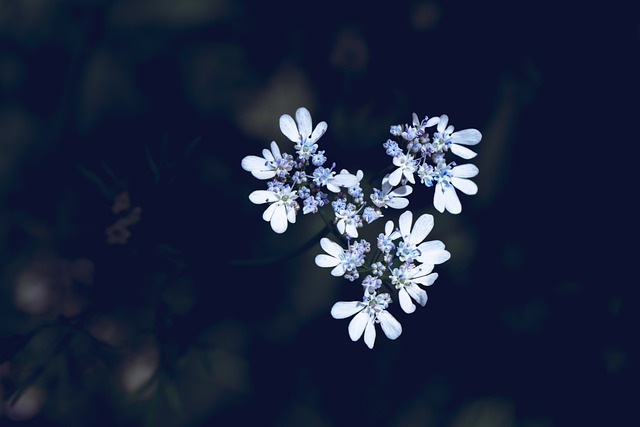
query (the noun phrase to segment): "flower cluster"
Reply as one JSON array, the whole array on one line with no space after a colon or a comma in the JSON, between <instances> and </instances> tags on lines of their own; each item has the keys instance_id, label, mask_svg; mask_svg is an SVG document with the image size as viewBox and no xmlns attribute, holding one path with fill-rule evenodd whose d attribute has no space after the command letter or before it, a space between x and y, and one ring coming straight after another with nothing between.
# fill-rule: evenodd
<instances>
[{"instance_id":1,"label":"flower cluster","mask_svg":"<svg viewBox=\"0 0 640 427\"><path fill-rule=\"evenodd\" d=\"M396 228L393 220L386 221L383 232L379 233L374 246L365 239L356 240L359 236L359 229L384 216L383 211L390 208L401 210L407 207L417 177L426 187L435 187L434 206L439 212L461 213L461 204L455 189L467 194L475 194L478 188L470 179L479 173L477 167L471 164L458 165L444 158L450 152L464 159L472 159L477 154L464 146L478 144L482 134L474 128L455 132L446 115L420 120L414 112L411 124L391 126L390 133L402 142L389 139L383 144L386 154L392 157L392 171L382 178L380 188L373 188L367 198L361 185L364 175L360 170L353 174L344 169L337 173L335 162L328 167L324 150L319 150L318 140L326 133L327 123L321 122L313 129L311 116L307 108L298 108L294 118L286 114L280 117L280 130L292 142L295 155L282 152L274 140L261 156L249 155L240 164L255 177L266 181L267 189L253 191L248 197L254 204L269 204L262 216L276 233L284 233L302 209L302 215L320 213L341 243L322 237L319 245L325 251L314 258L317 266L331 269L331 275L353 282L361 278L362 298L356 301L339 301L332 307L331 314L336 320L353 316L348 328L350 338L355 342L362 337L369 348L374 348L377 323L388 338L395 339L402 333L402 326L388 310L396 295L402 311L409 314L416 310L415 302L424 307L427 301L427 292L422 288L432 285L439 275L432 270L451 257L441 240L424 241L434 226L434 216L422 213L414 222L413 212L406 210L399 215ZM332 210L330 220L322 212ZM432 136L427 132L433 127Z\"/></svg>"}]
</instances>

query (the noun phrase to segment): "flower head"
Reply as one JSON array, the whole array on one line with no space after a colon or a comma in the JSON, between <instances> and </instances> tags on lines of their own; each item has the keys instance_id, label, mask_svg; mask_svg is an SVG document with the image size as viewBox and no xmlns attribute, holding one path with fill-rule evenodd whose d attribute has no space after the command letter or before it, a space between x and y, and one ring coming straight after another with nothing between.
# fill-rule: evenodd
<instances>
[{"instance_id":1,"label":"flower head","mask_svg":"<svg viewBox=\"0 0 640 427\"><path fill-rule=\"evenodd\" d=\"M349 335L352 341L358 341L364 332L364 341L371 350L374 346L376 335L375 324L379 323L384 333L388 338L393 340L399 337L402 332L401 324L386 310L391 300L389 294L384 293L380 294L366 292L362 301L344 301L335 303L331 310L331 315L336 319L341 319L356 315L350 322L348 327Z\"/></svg>"},{"instance_id":2,"label":"flower head","mask_svg":"<svg viewBox=\"0 0 640 427\"><path fill-rule=\"evenodd\" d=\"M406 211L399 217L399 228L403 241L398 246L397 255L402 262L416 262L434 265L443 263L450 258L450 253L444 249L445 244L438 240L423 242L433 228L434 222L433 216L429 214L424 214L420 216L412 226L413 215L411 211Z\"/></svg>"},{"instance_id":3,"label":"flower head","mask_svg":"<svg viewBox=\"0 0 640 427\"><path fill-rule=\"evenodd\" d=\"M286 185L272 190L255 190L248 196L252 203L259 204L270 203L269 207L263 212L263 219L269 222L272 228L275 232L280 234L285 232L289 223L295 223L297 210L299 206L296 201L298 197L296 191L292 191L290 185Z\"/></svg>"},{"instance_id":4,"label":"flower head","mask_svg":"<svg viewBox=\"0 0 640 427\"><path fill-rule=\"evenodd\" d=\"M402 310L409 314L414 312L416 307L411 300L411 298L423 306L427 303L427 293L417 285L429 286L433 284L438 277L438 273L431 273L433 266L424 264L416 267L412 264L403 264L399 267L392 270L390 277L392 283L398 291L399 302Z\"/></svg>"},{"instance_id":5,"label":"flower head","mask_svg":"<svg viewBox=\"0 0 640 427\"><path fill-rule=\"evenodd\" d=\"M374 189L370 197L373 203L380 208L387 208L402 209L408 206L409 202L406 196L410 195L413 190L411 186L407 185L401 186L392 191L391 191L393 187L389 181L389 173L382 180L382 190Z\"/></svg>"},{"instance_id":6,"label":"flower head","mask_svg":"<svg viewBox=\"0 0 640 427\"><path fill-rule=\"evenodd\" d=\"M300 158L305 159L316 153L318 146L316 143L322 136L326 132L327 126L326 122L322 121L312 131L312 120L309 112L306 108L302 107L296 110L295 117L295 121L290 115L286 114L282 115L279 120L280 128L283 134L294 143L296 143L295 148Z\"/></svg>"},{"instance_id":7,"label":"flower head","mask_svg":"<svg viewBox=\"0 0 640 427\"><path fill-rule=\"evenodd\" d=\"M250 172L255 177L259 179L270 179L276 177L284 178L294 166L293 158L289 155L282 155L276 141L271 141L271 150L263 149L263 157L252 155L244 157L241 162L242 169Z\"/></svg>"},{"instance_id":8,"label":"flower head","mask_svg":"<svg viewBox=\"0 0 640 427\"><path fill-rule=\"evenodd\" d=\"M408 181L414 185L415 181L413 174L417 169L417 163L412 155L405 154L401 154L393 158L393 164L398 168L390 174L388 180L391 185L394 186L398 185L403 177Z\"/></svg>"},{"instance_id":9,"label":"flower head","mask_svg":"<svg viewBox=\"0 0 640 427\"><path fill-rule=\"evenodd\" d=\"M321 248L328 254L320 254L315 257L315 263L320 267L333 267L331 275L338 277L347 273L355 277L354 273L357 273L357 268L364 264L364 253L366 249L359 245L354 244L346 250L336 243L327 238L322 238L320 241Z\"/></svg>"},{"instance_id":10,"label":"flower head","mask_svg":"<svg viewBox=\"0 0 640 427\"><path fill-rule=\"evenodd\" d=\"M440 212L444 212L445 209L453 214L459 214L462 209L460 201L455 190L456 188L466 194L473 195L477 193L478 189L477 185L469 179L476 176L479 171L475 165L471 164L466 164L458 166L454 166L441 162L435 169L434 179L437 183L435 187L434 198L434 207Z\"/></svg>"},{"instance_id":11,"label":"flower head","mask_svg":"<svg viewBox=\"0 0 640 427\"><path fill-rule=\"evenodd\" d=\"M478 154L462 145L475 145L479 143L482 137L481 133L476 129L465 129L457 132L453 132L454 126L447 126L449 119L447 115L441 115L434 124L437 123L437 132L434 132L432 144L435 149L444 151L448 149L453 153L464 159L471 159Z\"/></svg>"}]
</instances>

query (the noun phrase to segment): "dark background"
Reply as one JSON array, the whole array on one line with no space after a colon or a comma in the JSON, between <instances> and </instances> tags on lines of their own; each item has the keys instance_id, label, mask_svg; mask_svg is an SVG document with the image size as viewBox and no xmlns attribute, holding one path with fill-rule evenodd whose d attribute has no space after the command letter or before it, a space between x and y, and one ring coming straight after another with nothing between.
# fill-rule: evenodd
<instances>
[{"instance_id":1,"label":"dark background","mask_svg":"<svg viewBox=\"0 0 640 427\"><path fill-rule=\"evenodd\" d=\"M635 297L637 244L635 199L640 22L637 10L614 2L588 3L417 0L382 3L204 0L73 1L0 0L0 336L0 425L100 426L139 425L180 426L221 425L334 426L355 425L487 427L618 426L638 425L638 323ZM412 116L448 114L456 129L477 128L484 134L473 162L480 167L478 196L461 196L464 211L459 216L435 213L428 189L415 190L410 209L435 214L433 237L445 241L453 259L441 266L427 306L408 317L392 306L405 331L397 341L389 341L379 332L374 351L348 339L346 320L333 320L328 312L335 301L356 299L358 291L313 265L320 246L292 255L322 227L317 218L304 216L283 235L276 235L261 218L263 207L250 204L247 194L263 185L239 167L244 155L260 153L273 139L284 145L277 117L306 105L315 121L326 120L330 128L319 144L340 167L372 176L390 163L382 148L390 125L409 121Z\"/></svg>"}]
</instances>

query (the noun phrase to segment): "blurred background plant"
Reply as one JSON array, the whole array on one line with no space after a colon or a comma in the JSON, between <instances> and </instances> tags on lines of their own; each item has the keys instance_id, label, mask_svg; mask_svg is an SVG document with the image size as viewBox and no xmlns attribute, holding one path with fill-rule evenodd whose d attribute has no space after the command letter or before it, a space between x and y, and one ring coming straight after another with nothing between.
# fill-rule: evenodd
<instances>
[{"instance_id":1,"label":"blurred background plant","mask_svg":"<svg viewBox=\"0 0 640 427\"><path fill-rule=\"evenodd\" d=\"M636 116L640 17L631 7L563 6L549 2L409 0L374 6L354 3L228 0L0 0L0 425L244 425L315 426L377 424L396 426L494 426L630 425L638 417L632 411L638 359L631 283L622 267L633 264L618 239L635 233L622 193L632 170L622 164L609 180L610 150L633 145L619 129L633 128ZM342 281L316 271L313 249L283 259L292 247L302 246L322 228L322 221L304 217L283 236L276 236L247 198L257 183L239 167L242 156L259 153L273 139L283 142L277 118L304 105L330 128L322 143L340 166L372 176L388 164L382 146L390 125L408 121L412 115L449 115L457 126L478 128L484 134L477 156L479 195L463 200L463 217L434 213L427 190L422 205L413 197L411 208L436 215L433 238L443 240L452 254L423 312L400 320L409 324L399 341L378 343L374 352L349 341L343 324L330 318L329 309L342 293ZM270 263L251 262L266 257L277 259Z\"/></svg>"}]
</instances>

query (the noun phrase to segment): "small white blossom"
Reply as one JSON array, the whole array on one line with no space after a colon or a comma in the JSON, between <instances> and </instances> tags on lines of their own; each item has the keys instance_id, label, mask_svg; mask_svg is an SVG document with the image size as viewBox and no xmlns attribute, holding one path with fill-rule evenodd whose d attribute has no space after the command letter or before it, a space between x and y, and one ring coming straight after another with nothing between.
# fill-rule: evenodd
<instances>
[{"instance_id":1,"label":"small white blossom","mask_svg":"<svg viewBox=\"0 0 640 427\"><path fill-rule=\"evenodd\" d=\"M265 149L263 151L263 157L252 155L247 156L242 159L241 165L244 170L248 171L255 177L259 179L269 179L273 178L277 175L286 175L293 168L293 161L287 157L283 157L276 142L272 140L271 145L271 150Z\"/></svg>"},{"instance_id":2,"label":"small white blossom","mask_svg":"<svg viewBox=\"0 0 640 427\"><path fill-rule=\"evenodd\" d=\"M411 300L412 299L419 303L421 306L425 306L428 298L425 291L417 285L431 286L438 277L438 273L431 273L433 266L424 264L417 267L411 264L404 264L399 267L392 270L390 277L392 283L398 290L398 296L400 305L403 311L409 314L414 312L416 307Z\"/></svg>"},{"instance_id":3,"label":"small white blossom","mask_svg":"<svg viewBox=\"0 0 640 427\"><path fill-rule=\"evenodd\" d=\"M298 197L296 191L292 191L288 185L275 189L274 191L264 190L257 190L252 192L249 196L250 201L256 204L270 203L269 207L263 212L263 219L269 223L275 232L280 234L285 232L289 223L295 223L296 219L296 212L299 207L296 201Z\"/></svg>"},{"instance_id":4,"label":"small white blossom","mask_svg":"<svg viewBox=\"0 0 640 427\"><path fill-rule=\"evenodd\" d=\"M433 228L434 222L433 216L429 214L424 214L420 216L412 226L413 215L411 211L406 211L399 217L399 228L403 241L398 246L397 255L402 262L417 262L430 264L431 265L440 264L446 261L450 258L450 253L444 249L445 244L438 240L423 242Z\"/></svg>"},{"instance_id":5,"label":"small white blossom","mask_svg":"<svg viewBox=\"0 0 640 427\"><path fill-rule=\"evenodd\" d=\"M327 127L327 123L323 121L319 123L312 132L312 120L309 112L306 108L302 107L296 110L295 117L295 121L290 115L286 114L282 115L279 120L280 128L283 134L294 143L296 143L295 148L300 158L305 159L314 154L319 146L315 143L325 134Z\"/></svg>"},{"instance_id":6,"label":"small white blossom","mask_svg":"<svg viewBox=\"0 0 640 427\"><path fill-rule=\"evenodd\" d=\"M466 164L453 167L441 163L436 167L437 174L435 177L436 183L434 195L434 207L440 212L444 212L445 209L453 214L459 214L462 209L460 201L455 190L456 188L466 194L473 195L477 193L478 189L477 185L472 181L468 179L476 176L479 171L475 165L471 164Z\"/></svg>"},{"instance_id":7,"label":"small white blossom","mask_svg":"<svg viewBox=\"0 0 640 427\"><path fill-rule=\"evenodd\" d=\"M445 150L448 149L453 153L464 159L471 159L478 154L462 145L475 145L479 143L482 137L481 133L476 129L465 129L457 132L453 132L454 126L447 126L449 119L447 115L441 115L437 121L437 131L433 136L432 145L437 149Z\"/></svg>"},{"instance_id":8,"label":"small white blossom","mask_svg":"<svg viewBox=\"0 0 640 427\"><path fill-rule=\"evenodd\" d=\"M327 238L322 238L320 241L321 248L328 254L320 254L315 257L315 262L319 267L332 268L331 275L338 277L348 273L357 272L357 268L364 264L364 254L357 250L346 250L336 243Z\"/></svg>"},{"instance_id":9,"label":"small white blossom","mask_svg":"<svg viewBox=\"0 0 640 427\"><path fill-rule=\"evenodd\" d=\"M357 176L350 174L347 170L342 170L340 174L336 175L332 168L325 168L321 166L314 170L313 175L313 180L316 185L325 187L330 191L334 193L340 193L340 187L344 187L348 188L358 184L359 181Z\"/></svg>"},{"instance_id":10,"label":"small white blossom","mask_svg":"<svg viewBox=\"0 0 640 427\"><path fill-rule=\"evenodd\" d=\"M398 185L403 177L413 184L415 183L415 180L413 174L417 169L417 163L412 155L406 154L401 154L393 158L393 164L398 168L390 174L389 179L389 183L394 186Z\"/></svg>"},{"instance_id":11,"label":"small white blossom","mask_svg":"<svg viewBox=\"0 0 640 427\"><path fill-rule=\"evenodd\" d=\"M391 191L393 187L389 181L390 174L387 174L382 181L382 190L374 189L371 199L376 206L382 208L387 208L402 209L408 206L409 202L405 197L411 194L413 190L411 186L407 185L401 186L392 191Z\"/></svg>"},{"instance_id":12,"label":"small white blossom","mask_svg":"<svg viewBox=\"0 0 640 427\"><path fill-rule=\"evenodd\" d=\"M343 301L335 303L331 310L331 315L336 319L343 319L355 315L349 324L348 329L351 340L355 342L364 334L364 342L371 350L374 346L376 336L375 323L379 323L385 335L390 339L394 340L399 337L402 332L402 326L386 309L391 301L388 294L365 293L362 301Z\"/></svg>"}]
</instances>

